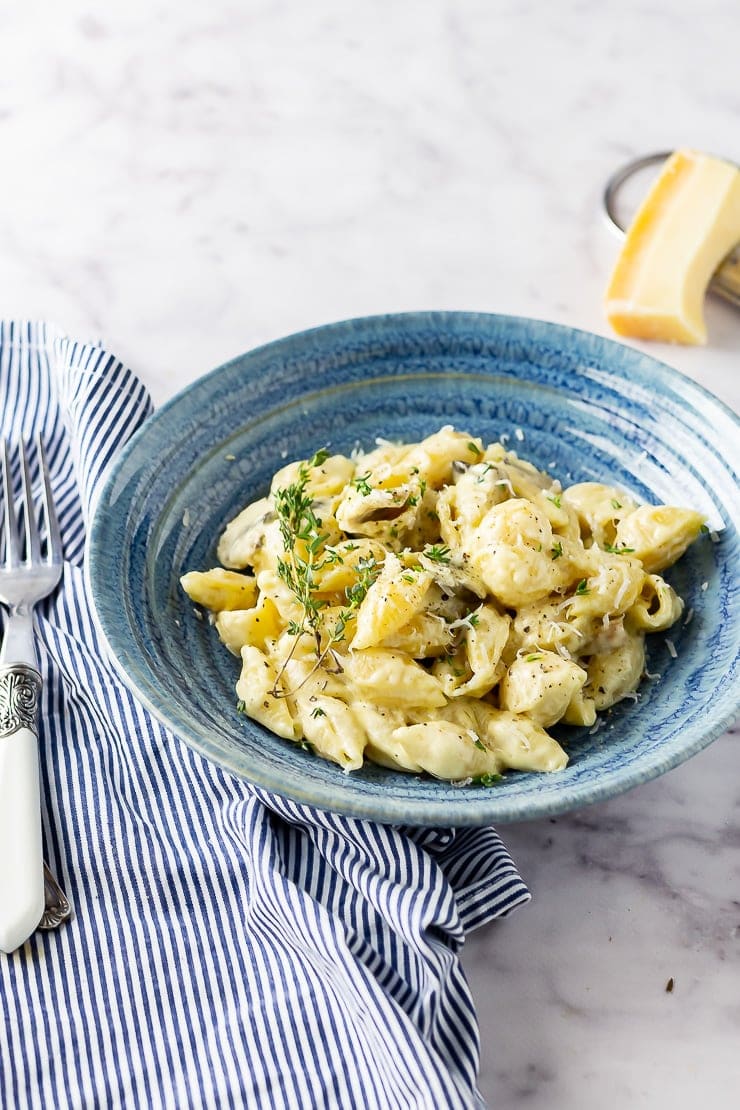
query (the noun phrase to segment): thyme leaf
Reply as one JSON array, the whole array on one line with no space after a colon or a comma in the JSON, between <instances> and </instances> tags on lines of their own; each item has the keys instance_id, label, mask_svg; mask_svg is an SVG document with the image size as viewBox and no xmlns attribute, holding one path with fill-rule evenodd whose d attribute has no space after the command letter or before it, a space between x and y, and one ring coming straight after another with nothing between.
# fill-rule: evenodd
<instances>
[{"instance_id":1,"label":"thyme leaf","mask_svg":"<svg viewBox=\"0 0 740 1110\"><path fill-rule=\"evenodd\" d=\"M450 564L450 550L448 546L443 544L436 544L425 547L423 554L432 561L442 564Z\"/></svg>"},{"instance_id":2,"label":"thyme leaf","mask_svg":"<svg viewBox=\"0 0 740 1110\"><path fill-rule=\"evenodd\" d=\"M369 483L369 479L371 476L371 472L369 471L364 474L352 479L350 484L360 492L363 496L367 496L371 493L373 488Z\"/></svg>"}]
</instances>

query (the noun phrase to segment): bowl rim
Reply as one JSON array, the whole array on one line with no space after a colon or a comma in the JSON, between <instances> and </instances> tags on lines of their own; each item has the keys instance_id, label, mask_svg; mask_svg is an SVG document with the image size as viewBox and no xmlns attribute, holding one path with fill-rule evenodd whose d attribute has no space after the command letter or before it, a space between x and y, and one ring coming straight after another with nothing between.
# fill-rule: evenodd
<instances>
[{"instance_id":1,"label":"bowl rim","mask_svg":"<svg viewBox=\"0 0 740 1110\"><path fill-rule=\"evenodd\" d=\"M143 436L152 422L162 419L181 402L183 397L208 386L209 382L246 358L256 358L287 347L307 338L329 332L350 331L360 326L369 324L385 326L404 321L427 321L467 320L471 322L500 321L519 327L547 331L550 335L579 336L590 342L595 340L622 353L628 352L638 363L645 362L669 385L676 384L693 391L719 409L740 430L740 415L707 388L684 372L641 350L607 336L581 328L526 315L458 310L414 310L402 312L373 314L339 319L287 334L267 341L237 355L201 375L180 389L150 414L116 455L110 467L116 466L133 449L138 438ZM107 474L102 488L108 488Z\"/></svg>"},{"instance_id":2,"label":"bowl rim","mask_svg":"<svg viewBox=\"0 0 740 1110\"><path fill-rule=\"evenodd\" d=\"M538 331L551 340L559 336L572 342L574 338L609 349L650 370L651 380L690 403L692 393L723 413L740 433L740 415L694 379L648 354L606 336L564 324L521 315L445 310L430 310L357 316L315 326L274 339L232 358L188 383L153 412L116 454L98 487L87 528L84 575L98 633L112 667L139 702L163 725L197 754L260 790L281 794L295 801L352 817L396 824L474 826L539 819L554 816L613 798L680 765L721 736L740 717L740 688L733 699L723 698L724 712L688 743L684 742L647 767L641 764L619 772L619 782L614 784L615 771L594 782L570 783L563 798L514 795L507 797L483 790L472 806L469 798L456 803L441 799L433 801L421 798L413 802L413 813L409 812L410 799L348 792L339 799L333 783L314 779L306 794L293 787L285 795L282 773L260 773L258 783L229 755L214 752L177 704L158 703L146 687L156 688L156 678L134 649L122 626L106 614L105 584L113 580L101 569L113 550L105 535L111 523L106 513L112 490L123 467L142 442L187 399L209 391L211 382L239 363L245 376L257 372L255 363L274 352L283 355L307 339L368 327L388 328L410 323L434 323L442 328L451 322L478 324L494 322L515 329L532 344ZM610 368L619 377L626 378L623 367ZM731 665L737 670L738 655Z\"/></svg>"}]
</instances>

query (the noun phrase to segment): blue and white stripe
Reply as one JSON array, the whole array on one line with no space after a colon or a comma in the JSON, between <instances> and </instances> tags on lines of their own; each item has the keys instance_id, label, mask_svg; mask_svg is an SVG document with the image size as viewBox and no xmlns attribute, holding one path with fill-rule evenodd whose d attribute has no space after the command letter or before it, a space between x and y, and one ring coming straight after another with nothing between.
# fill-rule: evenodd
<instances>
[{"instance_id":1,"label":"blue and white stripe","mask_svg":"<svg viewBox=\"0 0 740 1110\"><path fill-rule=\"evenodd\" d=\"M204 761L147 715L106 664L89 608L82 569L86 512L111 458L151 410L149 396L134 376L101 347L73 342L46 324L0 323L1 434L14 437L41 430L48 450L65 542L64 588L38 609L39 652L44 681L41 744L45 850L74 906L74 920L56 932L38 933L17 953L0 957L0 1105L4 1108L128 1107L431 1108L480 1106L476 1083L480 1049L476 1016L458 956L466 932L511 911L530 897L494 830L403 829L322 813L255 789Z\"/></svg>"}]
</instances>

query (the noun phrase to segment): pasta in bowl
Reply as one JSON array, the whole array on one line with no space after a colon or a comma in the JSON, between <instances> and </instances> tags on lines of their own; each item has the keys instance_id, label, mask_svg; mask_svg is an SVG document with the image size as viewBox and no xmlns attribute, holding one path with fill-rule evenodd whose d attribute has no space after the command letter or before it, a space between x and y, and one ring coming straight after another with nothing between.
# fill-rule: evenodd
<instances>
[{"instance_id":1,"label":"pasta in bowl","mask_svg":"<svg viewBox=\"0 0 740 1110\"><path fill-rule=\"evenodd\" d=\"M635 692L645 672L645 635L670 628L682 614L683 602L662 576L705 527L702 515L690 509L638 504L630 495L605 484L587 481L565 486L500 442L489 443L448 426L416 443L379 442L375 450L351 457L320 450L312 458L288 464L274 475L268 495L244 508L226 527L216 549L221 567L185 573L180 582L190 598L211 613L221 642L242 661L236 691L242 711L272 731L353 772L367 759L386 767L454 782L494 784L507 769L556 773L565 768L569 756L548 730L557 723L594 727L599 714Z\"/></svg>"}]
</instances>

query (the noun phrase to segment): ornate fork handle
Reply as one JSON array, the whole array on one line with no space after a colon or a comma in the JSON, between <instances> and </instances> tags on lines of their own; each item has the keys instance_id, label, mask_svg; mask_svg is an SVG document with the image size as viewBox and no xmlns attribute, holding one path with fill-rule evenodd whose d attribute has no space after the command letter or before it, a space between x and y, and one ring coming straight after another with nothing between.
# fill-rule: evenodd
<instances>
[{"instance_id":1,"label":"ornate fork handle","mask_svg":"<svg viewBox=\"0 0 740 1110\"><path fill-rule=\"evenodd\" d=\"M26 663L14 663L0 667L0 783L12 783L12 791L3 790L3 811L0 815L0 826L5 826L3 843L13 845L12 853L0 862L9 889L17 891L17 906L26 923L34 917L41 928L55 928L71 915L70 905L46 864L43 862L43 883L29 885L29 877L38 873L38 862L41 858L41 838L40 809L38 804L39 778L37 736L37 711L42 682L38 670ZM9 925L10 930L19 929L22 933L26 927L20 920ZM36 804L28 805L29 798L33 798Z\"/></svg>"},{"instance_id":2,"label":"ornate fork handle","mask_svg":"<svg viewBox=\"0 0 740 1110\"><path fill-rule=\"evenodd\" d=\"M36 669L28 664L20 663L0 668L0 739L11 735L23 727L37 734L36 722L39 696L42 684L40 675Z\"/></svg>"}]
</instances>

